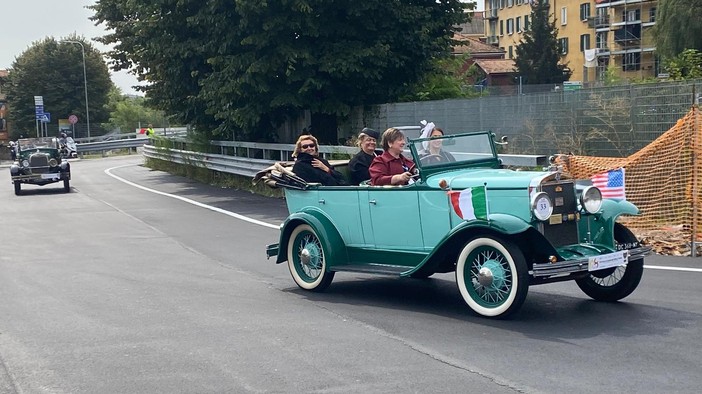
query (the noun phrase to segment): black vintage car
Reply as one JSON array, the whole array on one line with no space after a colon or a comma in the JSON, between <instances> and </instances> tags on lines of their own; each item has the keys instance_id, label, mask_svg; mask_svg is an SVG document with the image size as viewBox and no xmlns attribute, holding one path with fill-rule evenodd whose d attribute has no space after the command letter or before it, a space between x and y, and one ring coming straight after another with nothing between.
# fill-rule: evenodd
<instances>
[{"instance_id":1,"label":"black vintage car","mask_svg":"<svg viewBox=\"0 0 702 394\"><path fill-rule=\"evenodd\" d=\"M51 137L45 137L41 138L30 138L18 140L15 147L16 151L16 162L10 166L11 179L14 185L14 190L16 195L20 195L22 183L32 184L41 186L63 181L64 192L70 192L70 181L71 177L70 168L70 163L66 160L62 159L58 139Z\"/></svg>"}]
</instances>

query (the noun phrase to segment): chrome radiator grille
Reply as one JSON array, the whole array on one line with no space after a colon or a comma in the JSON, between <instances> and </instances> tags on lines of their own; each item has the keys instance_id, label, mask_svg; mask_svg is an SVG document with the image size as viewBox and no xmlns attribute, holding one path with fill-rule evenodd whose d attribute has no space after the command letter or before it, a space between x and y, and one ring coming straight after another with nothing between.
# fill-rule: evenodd
<instances>
[{"instance_id":1,"label":"chrome radiator grille","mask_svg":"<svg viewBox=\"0 0 702 394\"><path fill-rule=\"evenodd\" d=\"M29 158L29 164L32 169L32 173L43 173L49 171L49 155L42 153L33 153Z\"/></svg>"},{"instance_id":2,"label":"chrome radiator grille","mask_svg":"<svg viewBox=\"0 0 702 394\"><path fill-rule=\"evenodd\" d=\"M548 221L543 223L543 234L555 247L578 243L578 226L579 214L577 210L577 203L575 189L573 182L542 183L542 191L548 194L554 204L552 217Z\"/></svg>"}]
</instances>

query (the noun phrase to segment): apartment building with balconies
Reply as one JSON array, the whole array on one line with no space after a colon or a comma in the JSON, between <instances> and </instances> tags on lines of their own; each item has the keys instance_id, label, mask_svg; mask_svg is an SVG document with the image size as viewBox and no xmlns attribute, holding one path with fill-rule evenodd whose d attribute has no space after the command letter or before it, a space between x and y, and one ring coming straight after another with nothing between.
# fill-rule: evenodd
<instances>
[{"instance_id":1,"label":"apartment building with balconies","mask_svg":"<svg viewBox=\"0 0 702 394\"><path fill-rule=\"evenodd\" d=\"M558 32L557 38L562 47L563 53L562 63L567 65L572 72L570 81L578 81L585 84L594 82L597 74L597 68L595 45L595 30L591 22L595 9L595 0L533 0L545 2L549 5L550 19L555 21ZM485 0L485 26L486 42L504 49L507 58L513 59L516 55L516 48L521 42L524 32L530 27L531 9L532 1L528 0Z\"/></svg>"},{"instance_id":2,"label":"apartment building with balconies","mask_svg":"<svg viewBox=\"0 0 702 394\"><path fill-rule=\"evenodd\" d=\"M659 72L659 60L656 54L652 28L655 24L656 12L658 0L596 0L595 14L591 20L591 25L595 30L595 46L597 50L597 71L598 79L602 79L608 67L612 65L620 77L628 79L640 79L657 76Z\"/></svg>"}]
</instances>

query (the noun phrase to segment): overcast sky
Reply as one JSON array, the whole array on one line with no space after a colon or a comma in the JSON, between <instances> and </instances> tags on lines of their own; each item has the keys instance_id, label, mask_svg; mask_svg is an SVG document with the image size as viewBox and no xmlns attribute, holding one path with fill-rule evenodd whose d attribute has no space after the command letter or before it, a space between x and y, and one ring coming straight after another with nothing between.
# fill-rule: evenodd
<instances>
[{"instance_id":1,"label":"overcast sky","mask_svg":"<svg viewBox=\"0 0 702 394\"><path fill-rule=\"evenodd\" d=\"M96 26L88 19L93 13L84 7L93 4L96 0L20 0L11 2L11 7L7 3L3 11L3 19L0 25L4 36L0 40L0 69L10 68L16 57L20 55L31 46L33 42L42 40L47 37L52 36L58 40L74 33L91 41L95 47L102 51L110 49L90 39L106 34L103 26ZM138 83L135 76L123 71L112 75L112 80L126 94L136 94L132 87ZM484 0L477 0L478 10L484 10ZM475 0L463 0L469 2Z\"/></svg>"},{"instance_id":2,"label":"overcast sky","mask_svg":"<svg viewBox=\"0 0 702 394\"><path fill-rule=\"evenodd\" d=\"M74 33L91 41L94 46L102 51L107 51L109 48L90 39L106 34L103 27L94 26L88 18L92 15L92 11L84 7L93 4L95 0L21 0L17 1L1 0L11 2L3 7L3 17L0 27L2 31L2 37L0 41L0 69L10 68L16 57L20 55L25 51L35 42L51 36L58 40ZM126 72L119 72L112 75L113 82L126 94L137 94L130 86L138 84L136 77Z\"/></svg>"}]
</instances>

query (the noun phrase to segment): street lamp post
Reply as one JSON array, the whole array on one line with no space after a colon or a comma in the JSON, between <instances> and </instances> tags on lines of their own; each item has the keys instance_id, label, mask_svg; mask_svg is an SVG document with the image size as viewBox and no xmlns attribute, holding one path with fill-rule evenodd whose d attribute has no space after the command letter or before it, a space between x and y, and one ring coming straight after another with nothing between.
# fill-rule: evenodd
<instances>
[{"instance_id":1,"label":"street lamp post","mask_svg":"<svg viewBox=\"0 0 702 394\"><path fill-rule=\"evenodd\" d=\"M61 42L76 44L80 45L82 52L83 68L84 80L85 102L86 117L87 129L88 142L90 142L90 118L89 113L88 94L87 79L86 66L85 55L85 51L83 43L78 41L73 41L65 40Z\"/></svg>"}]
</instances>

